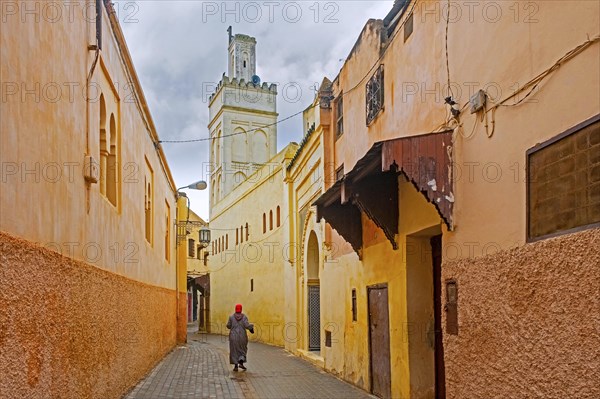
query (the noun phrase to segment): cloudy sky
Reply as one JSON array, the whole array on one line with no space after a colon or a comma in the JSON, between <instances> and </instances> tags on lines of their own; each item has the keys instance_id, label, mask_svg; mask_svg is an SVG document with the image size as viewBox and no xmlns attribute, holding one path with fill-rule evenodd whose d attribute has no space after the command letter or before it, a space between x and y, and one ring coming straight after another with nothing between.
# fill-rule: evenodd
<instances>
[{"instance_id":1,"label":"cloudy sky","mask_svg":"<svg viewBox=\"0 0 600 399\"><path fill-rule=\"evenodd\" d=\"M306 108L314 98L314 85L325 76L334 79L368 18L384 18L392 6L394 1L229 1L207 2L191 0L181 1L120 1L114 3L161 140L191 139L208 137L208 96L227 68L228 25L233 27L233 33L245 33L257 39L257 73L264 82L277 82L280 88L277 105L280 119ZM163 144L177 186L183 186L200 179L209 180L203 173L203 164L209 161L209 144L205 141L185 144L167 143ZM299 142L302 137L301 115L278 125L278 151L291 141ZM192 209L208 220L208 191L188 191ZM285 85L287 94L284 99L282 89Z\"/></svg>"}]
</instances>

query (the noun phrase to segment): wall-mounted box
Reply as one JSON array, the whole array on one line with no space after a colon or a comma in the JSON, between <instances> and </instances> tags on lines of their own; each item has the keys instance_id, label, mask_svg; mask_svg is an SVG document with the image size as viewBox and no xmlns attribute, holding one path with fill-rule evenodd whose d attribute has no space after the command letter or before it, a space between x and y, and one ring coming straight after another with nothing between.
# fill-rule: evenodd
<instances>
[{"instance_id":1,"label":"wall-mounted box","mask_svg":"<svg viewBox=\"0 0 600 399\"><path fill-rule=\"evenodd\" d=\"M90 155L86 155L84 161L84 166L83 170L84 174L84 178L89 184L98 183L99 179L100 171L98 162Z\"/></svg>"}]
</instances>

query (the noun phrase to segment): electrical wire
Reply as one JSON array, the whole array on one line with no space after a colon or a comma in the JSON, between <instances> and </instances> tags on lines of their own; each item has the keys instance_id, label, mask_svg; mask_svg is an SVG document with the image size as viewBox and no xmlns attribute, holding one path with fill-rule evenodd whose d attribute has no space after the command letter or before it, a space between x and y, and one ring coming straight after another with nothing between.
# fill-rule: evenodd
<instances>
[{"instance_id":1,"label":"electrical wire","mask_svg":"<svg viewBox=\"0 0 600 399\"><path fill-rule=\"evenodd\" d=\"M184 143L201 142L239 135L262 129L262 128L277 125L294 117L305 112L305 111L320 105L320 101L319 103L310 105L310 106L287 117L270 124L257 128L242 132L233 133L216 137L208 137L196 139L172 140L159 140L159 143ZM394 34L390 37L387 45L380 56L364 76L351 88L341 93L338 97L338 99L342 98L346 95L354 90L362 84L367 77L371 75L376 66L378 66L380 62L386 54L388 49L400 30L406 22L406 18L399 26L395 28ZM419 0L414 1L410 10L407 15L411 14Z\"/></svg>"},{"instance_id":2,"label":"electrical wire","mask_svg":"<svg viewBox=\"0 0 600 399\"><path fill-rule=\"evenodd\" d=\"M447 3L446 27L445 30L445 54L446 58L447 78L447 96L454 97L451 87L450 73L449 62L448 39L449 24L450 14L450 0L448 0Z\"/></svg>"},{"instance_id":3,"label":"electrical wire","mask_svg":"<svg viewBox=\"0 0 600 399\"><path fill-rule=\"evenodd\" d=\"M199 142L212 140L244 134L255 131L263 129L263 128L273 126L288 120L304 112L309 109L313 108L319 105L321 103L317 103L312 105L305 109L288 116L273 123L265 125L245 131L223 135L216 137L209 137L196 139L174 140L159 140L159 143L182 143Z\"/></svg>"},{"instance_id":4,"label":"electrical wire","mask_svg":"<svg viewBox=\"0 0 600 399\"><path fill-rule=\"evenodd\" d=\"M572 59L596 42L600 41L600 34L591 39L588 36L588 40L577 46L566 53L551 66L539 74L513 93L512 94L497 102L493 101L490 96L486 93L487 98L496 104L490 109L485 111L486 117L488 112L492 111L491 118L492 130L487 136L491 138L495 131L495 113L499 107L513 107L524 103L526 99L530 97L543 81L555 71L563 64ZM512 104L504 104L508 101L527 89L530 89L524 97Z\"/></svg>"},{"instance_id":5,"label":"electrical wire","mask_svg":"<svg viewBox=\"0 0 600 399\"><path fill-rule=\"evenodd\" d=\"M239 259L239 255L235 252L243 250L241 248L244 243L235 244L240 246L239 250L234 248L232 251L237 251L232 252L228 250L224 250L220 252L215 254L211 254L212 258L226 251L225 255L231 255L231 258L222 265L216 269L208 270L207 273L215 273L220 271L231 264L234 259ZM255 245L263 242L271 237L287 224L289 221L289 214L281 224L280 227L276 228L265 237L259 240L253 241L246 241L247 244L253 244Z\"/></svg>"}]
</instances>

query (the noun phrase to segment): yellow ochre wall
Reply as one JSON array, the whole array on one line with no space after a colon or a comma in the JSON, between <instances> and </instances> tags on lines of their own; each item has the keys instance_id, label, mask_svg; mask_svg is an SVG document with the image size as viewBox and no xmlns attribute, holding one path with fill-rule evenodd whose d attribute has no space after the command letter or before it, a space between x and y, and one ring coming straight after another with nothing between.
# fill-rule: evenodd
<instances>
[{"instance_id":1,"label":"yellow ochre wall","mask_svg":"<svg viewBox=\"0 0 600 399\"><path fill-rule=\"evenodd\" d=\"M336 168L343 163L346 174L376 141L434 132L445 123L450 108L445 103L447 79L451 82L452 94L462 111L458 124L447 125L455 130L453 152L454 196L453 231L441 226L436 212L420 216L414 209L434 209L410 186L404 194L422 198L406 209L400 196L400 233L396 239L401 249L394 251L385 239L369 248L366 236L361 270L358 258L347 245L343 249L337 282L356 274L356 284L368 285L378 281L368 271L372 266L389 278L390 317L409 322L411 305L406 305L406 259L407 245L424 245L419 230L438 225L438 233L443 233L442 282L452 277L458 281L459 337L448 335L443 325L447 398L508 396L585 397L597 397L598 388L589 377L597 365L598 334L592 331L596 318L588 316L598 307L597 297L587 288L599 280L594 267L579 267L598 263L597 229L526 245L526 200L525 163L527 150L600 113L600 42L596 42L551 73L523 103L512 107L502 107L480 120L482 113L471 114L465 104L479 88L488 92L488 110L548 68L569 51L600 34L600 3L584 1L487 2L469 5L452 1L447 41L449 73L446 64L446 1L417 1L407 7L414 12L414 32L405 40L402 26L379 62L382 22L370 19L334 83L334 95L344 94L344 135L334 143L333 155ZM345 378L367 388L368 384L367 318L360 313L366 311L365 291L359 289L359 322L354 325L346 321L346 336L340 339L349 350L333 350L334 363L325 362L327 369L343 371ZM410 362L411 346L397 340L398 327L392 324L392 394L396 397L430 397L431 393L423 389L428 374ZM368 128L365 119L365 87L373 64L384 64L384 110ZM350 319L350 287L346 287L346 316L338 320ZM526 90L505 104L511 104L524 98ZM335 230L330 240L342 244ZM367 75L356 91L351 89ZM562 350L564 340L573 341ZM527 311L528 302L537 310ZM434 230L422 232L428 238ZM340 295L338 286L330 288ZM363 229L371 222L363 220Z\"/></svg>"},{"instance_id":2,"label":"yellow ochre wall","mask_svg":"<svg viewBox=\"0 0 600 399\"><path fill-rule=\"evenodd\" d=\"M388 284L390 327L390 356L392 397L411 397L411 369L409 365L409 344L420 345L426 344L421 336L409 329L409 322L421 329L425 323L409 315L408 301L418 301L419 292L415 293L407 289L407 267L418 268L423 262L422 251L426 254L427 250L414 244L416 239L408 236L421 232L423 239L441 233L440 219L434 207L415 191L411 183L399 178L400 225L398 239L399 250L394 251L382 232L363 214L363 240L365 247L361 261L355 252L338 256L333 252L325 262L320 285L327 288L321 290L322 320L332 328L332 348L321 347L325 363L325 369L366 390L370 390L367 286L384 283ZM352 288L357 290L357 322L352 322L351 298ZM333 238L339 237L334 231ZM431 324L434 317L431 312Z\"/></svg>"},{"instance_id":3,"label":"yellow ochre wall","mask_svg":"<svg viewBox=\"0 0 600 399\"><path fill-rule=\"evenodd\" d=\"M529 100L516 107L501 107L495 114L495 132L490 139L486 133L485 118L472 130L478 114L470 114L468 107L463 110L460 118L461 126L455 133L454 157L455 201L454 215L456 230L446 238L462 247L458 258L468 256L469 249L464 242L478 242L477 254L481 256L483 244L491 242L504 249L525 243L525 150L554 136L599 113L600 109L600 77L596 72L600 67L600 42L596 43L564 64L544 81ZM451 11L456 14L460 8L462 17L451 16L448 32L448 48L451 86L457 103L462 107L477 90L485 88L493 101L500 101L550 66L571 49L600 34L600 6L597 2L579 1L537 1L521 5L521 13L516 17L510 2L491 2L487 7L489 14L483 14L484 3L474 9L470 18L467 5L452 1ZM445 50L445 2L417 1L407 7L414 12L414 32L405 42L402 27L380 61L385 67L385 90L384 110L368 128L365 121L365 91L363 86L344 95L346 132L335 144L335 167L343 164L347 173L375 142L383 140L432 132L446 120L448 107L445 103L447 76ZM334 95L347 91L366 75L379 57L380 21L370 20L334 83ZM501 7L500 17L496 23L490 7ZM487 132L491 134L493 117L489 111ZM526 91L515 98L523 99ZM511 43L503 47L498 43Z\"/></svg>"},{"instance_id":4,"label":"yellow ochre wall","mask_svg":"<svg viewBox=\"0 0 600 399\"><path fill-rule=\"evenodd\" d=\"M228 235L229 248L218 253L212 253L210 260L211 291L210 328L213 333L229 334L225 325L237 302L243 304L243 311L255 325L255 335L250 334L250 339L282 346L284 345L284 270L290 267L287 251L289 220L286 216L288 207L283 184L285 161L289 160L297 145L291 143L277 155L220 201L211 211L210 229L212 241ZM244 240L236 245L236 231L244 225ZM276 206L280 206L281 226L276 228ZM262 221L263 212L267 217L267 231L263 234ZM273 211L273 230L269 230L269 211ZM246 241L246 222L249 227L249 240ZM254 282L254 291L250 292L252 278Z\"/></svg>"},{"instance_id":5,"label":"yellow ochre wall","mask_svg":"<svg viewBox=\"0 0 600 399\"><path fill-rule=\"evenodd\" d=\"M156 132L115 15L102 9L103 46L92 76L88 103L85 95L86 79L94 61L95 51L87 48L95 43L95 21L86 21L87 13L94 15L94 1L72 3L74 19L65 11L60 19L51 21L34 11L44 4L11 3L16 9L3 15L0 31L2 84L0 118L0 158L2 165L0 188L0 228L2 239L0 283L2 322L0 345L2 376L1 397L46 397L51 391L60 397L118 397L149 370L175 343L175 239L171 233L171 256L168 262L165 256L165 236L167 231L166 212L169 203L171 223L175 220L175 201L173 180L161 150L155 148ZM99 87L116 119L119 152L117 206L112 205L100 192L99 183L87 184L84 179L84 156L89 153L99 162L99 126L100 120ZM144 178L152 175L152 243L145 240Z\"/></svg>"}]
</instances>

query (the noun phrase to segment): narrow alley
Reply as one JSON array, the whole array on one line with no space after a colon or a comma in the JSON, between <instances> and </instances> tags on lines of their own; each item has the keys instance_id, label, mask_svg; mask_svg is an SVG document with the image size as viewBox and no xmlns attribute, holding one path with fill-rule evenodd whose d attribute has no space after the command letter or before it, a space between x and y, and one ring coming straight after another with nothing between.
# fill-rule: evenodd
<instances>
[{"instance_id":1,"label":"narrow alley","mask_svg":"<svg viewBox=\"0 0 600 399\"><path fill-rule=\"evenodd\" d=\"M248 371L233 372L228 362L228 342L226 336L207 334L199 334L188 328L188 343L177 347L169 354L143 379L126 395L123 399L194 398L347 398L373 398L369 394L344 382L280 348L255 342L249 342Z\"/></svg>"}]
</instances>

